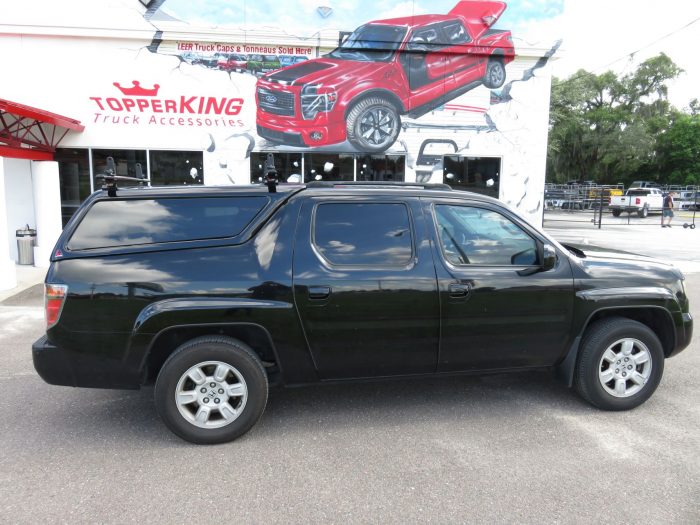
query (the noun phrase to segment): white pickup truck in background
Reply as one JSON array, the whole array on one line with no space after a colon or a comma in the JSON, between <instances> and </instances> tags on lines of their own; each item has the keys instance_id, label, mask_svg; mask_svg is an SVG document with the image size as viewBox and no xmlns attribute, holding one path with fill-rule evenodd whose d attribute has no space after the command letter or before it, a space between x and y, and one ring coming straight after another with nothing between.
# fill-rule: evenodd
<instances>
[{"instance_id":1,"label":"white pickup truck in background","mask_svg":"<svg viewBox=\"0 0 700 525\"><path fill-rule=\"evenodd\" d=\"M624 196L612 196L609 207L614 217L618 217L624 212L632 213L635 212L640 217L644 218L651 212L661 212L663 208L663 203L664 195L660 189L647 187L643 188L638 187L634 187L627 190Z\"/></svg>"}]
</instances>

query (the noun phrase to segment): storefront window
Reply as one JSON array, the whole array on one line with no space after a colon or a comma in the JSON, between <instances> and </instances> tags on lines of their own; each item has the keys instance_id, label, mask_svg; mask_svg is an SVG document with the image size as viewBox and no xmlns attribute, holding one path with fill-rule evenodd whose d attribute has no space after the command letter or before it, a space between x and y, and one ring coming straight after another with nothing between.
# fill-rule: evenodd
<instances>
[{"instance_id":1,"label":"storefront window","mask_svg":"<svg viewBox=\"0 0 700 525\"><path fill-rule=\"evenodd\" d=\"M443 162L443 181L455 189L466 190L498 198L501 162L501 158L483 157L445 156Z\"/></svg>"},{"instance_id":2,"label":"storefront window","mask_svg":"<svg viewBox=\"0 0 700 525\"><path fill-rule=\"evenodd\" d=\"M304 164L304 182L308 182L316 180L331 181L354 181L354 159L353 155L345 154L318 154L314 153L305 155Z\"/></svg>"},{"instance_id":3,"label":"storefront window","mask_svg":"<svg viewBox=\"0 0 700 525\"><path fill-rule=\"evenodd\" d=\"M367 155L357 158L357 181L396 181L401 182L405 180L405 157L398 155Z\"/></svg>"},{"instance_id":4,"label":"storefront window","mask_svg":"<svg viewBox=\"0 0 700 525\"><path fill-rule=\"evenodd\" d=\"M182 185L203 184L203 153L200 151L153 151L149 151L150 172L151 186Z\"/></svg>"},{"instance_id":5,"label":"storefront window","mask_svg":"<svg viewBox=\"0 0 700 525\"><path fill-rule=\"evenodd\" d=\"M295 183L301 183L302 157L302 153L273 153L274 164L277 171L278 180L282 182ZM265 168L268 152L252 152L250 159L250 180L253 184L262 182L265 172Z\"/></svg>"},{"instance_id":6,"label":"storefront window","mask_svg":"<svg viewBox=\"0 0 700 525\"><path fill-rule=\"evenodd\" d=\"M58 163L62 219L63 227L68 222L80 205L91 194L90 182L89 153L87 149L75 149L64 148L56 150L54 158Z\"/></svg>"},{"instance_id":7,"label":"storefront window","mask_svg":"<svg viewBox=\"0 0 700 525\"><path fill-rule=\"evenodd\" d=\"M107 157L113 157L116 169L116 175L133 177L137 176L136 165L140 163L143 176L147 177L146 150L123 150L101 149L92 149L94 188L99 189L103 186L103 181L98 176L104 174L107 166ZM119 187L138 186L138 183L127 181L119 181Z\"/></svg>"}]
</instances>

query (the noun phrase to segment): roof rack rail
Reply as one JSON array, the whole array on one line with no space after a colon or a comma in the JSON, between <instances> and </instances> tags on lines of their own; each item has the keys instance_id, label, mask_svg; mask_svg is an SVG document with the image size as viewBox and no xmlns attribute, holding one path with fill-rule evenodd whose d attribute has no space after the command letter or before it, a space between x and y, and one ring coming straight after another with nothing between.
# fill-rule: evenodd
<instances>
[{"instance_id":1,"label":"roof rack rail","mask_svg":"<svg viewBox=\"0 0 700 525\"><path fill-rule=\"evenodd\" d=\"M373 188L419 188L431 190L453 190L449 185L441 183L419 183L407 182L385 181L311 181L305 184L307 188L322 188L351 187L360 188L364 187Z\"/></svg>"}]
</instances>

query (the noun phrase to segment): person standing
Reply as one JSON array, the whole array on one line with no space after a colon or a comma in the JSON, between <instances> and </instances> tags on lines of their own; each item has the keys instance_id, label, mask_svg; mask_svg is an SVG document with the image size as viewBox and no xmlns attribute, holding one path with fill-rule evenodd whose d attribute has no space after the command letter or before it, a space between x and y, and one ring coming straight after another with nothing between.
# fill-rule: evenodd
<instances>
[{"instance_id":1,"label":"person standing","mask_svg":"<svg viewBox=\"0 0 700 525\"><path fill-rule=\"evenodd\" d=\"M674 206L674 202L673 198L676 194L673 192L669 192L664 198L663 202L662 217L662 222L661 224L662 228L671 227L671 222L674 216L673 208ZM667 220L667 223L664 222Z\"/></svg>"}]
</instances>

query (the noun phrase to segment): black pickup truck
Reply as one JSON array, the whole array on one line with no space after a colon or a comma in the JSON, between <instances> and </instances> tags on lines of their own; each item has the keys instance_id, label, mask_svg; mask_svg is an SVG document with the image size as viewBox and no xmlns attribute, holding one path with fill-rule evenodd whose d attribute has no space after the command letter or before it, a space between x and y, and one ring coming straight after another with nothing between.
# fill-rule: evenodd
<instances>
[{"instance_id":1,"label":"black pickup truck","mask_svg":"<svg viewBox=\"0 0 700 525\"><path fill-rule=\"evenodd\" d=\"M248 431L263 414L270 384L289 385L388 377L552 368L588 401L605 410L623 410L638 406L651 396L661 380L665 359L683 350L691 341L692 323L683 275L671 265L642 256L562 246L496 200L439 185L322 183L277 188L275 193L263 187L147 188L96 192L82 206L59 238L46 279L46 334L32 346L35 369L48 384L131 389L154 383L156 408L168 427L180 437L199 444L229 441Z\"/></svg>"}]
</instances>

